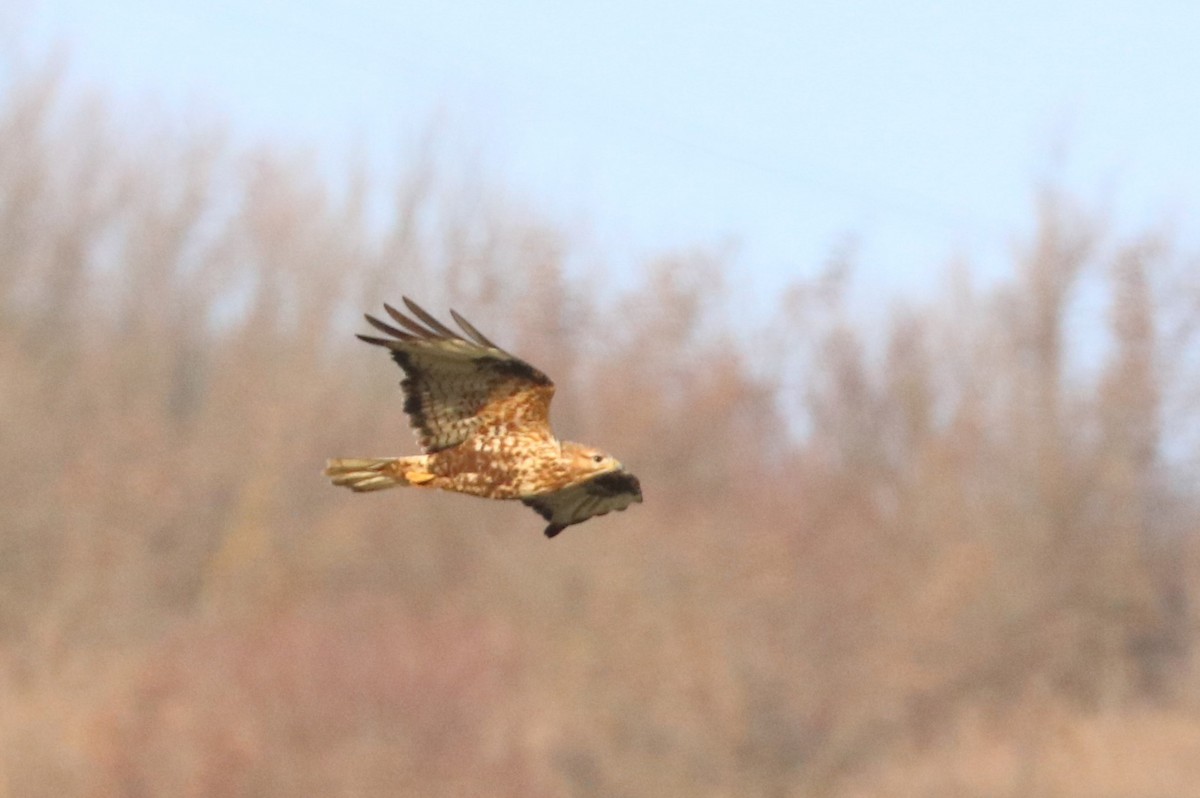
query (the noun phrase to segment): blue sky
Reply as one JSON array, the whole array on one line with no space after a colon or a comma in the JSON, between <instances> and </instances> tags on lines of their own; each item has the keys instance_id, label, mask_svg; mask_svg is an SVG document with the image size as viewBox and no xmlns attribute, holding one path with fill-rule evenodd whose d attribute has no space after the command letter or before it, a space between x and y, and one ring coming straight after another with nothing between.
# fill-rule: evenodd
<instances>
[{"instance_id":1,"label":"blue sky","mask_svg":"<svg viewBox=\"0 0 1200 798\"><path fill-rule=\"evenodd\" d=\"M985 275L1003 268L1015 237L1030 228L1034 187L1050 177L1107 208L1128 228L1166 218L1194 240L1200 193L1200 5L1186 0L1005 2L657 2L646 0L583 4L514 0L503 2L231 2L175 4L137 0L30 2L17 14L27 46L65 46L75 78L103 87L124 104L225 118L239 136L314 147L332 161L363 150L382 172L392 168L433 118L455 145L532 206L589 229L597 245L619 260L676 246L736 244L738 266L757 291L771 292L794 276L808 274L853 236L867 285L885 294L935 283L951 255L970 254Z\"/></svg>"}]
</instances>

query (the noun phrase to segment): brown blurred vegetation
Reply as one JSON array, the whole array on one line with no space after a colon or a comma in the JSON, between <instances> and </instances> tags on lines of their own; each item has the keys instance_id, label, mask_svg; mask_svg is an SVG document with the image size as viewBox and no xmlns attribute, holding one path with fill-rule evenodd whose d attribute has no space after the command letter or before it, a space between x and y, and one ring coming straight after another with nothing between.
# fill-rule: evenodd
<instances>
[{"instance_id":1,"label":"brown blurred vegetation","mask_svg":"<svg viewBox=\"0 0 1200 798\"><path fill-rule=\"evenodd\" d=\"M1195 441L1200 415L1200 268L1160 234L1119 240L1103 218L1047 190L1006 282L980 286L966 265L949 269L943 294L864 320L851 311L843 262L749 318L731 318L732 262L713 252L674 253L647 264L633 284L613 286L564 230L447 164L432 145L388 186L355 172L340 185L321 177L310 156L238 149L220 135L116 121L101 103L65 96L56 71L33 71L4 86L0 131L0 795L1023 796L1200 796L1200 675L1196 667L1200 508ZM521 506L404 491L358 497L329 486L319 473L325 457L413 452L390 361L352 339L359 313L404 294L442 312L449 304L556 378L558 432L613 450L642 477L647 503L544 540L537 517Z\"/></svg>"}]
</instances>

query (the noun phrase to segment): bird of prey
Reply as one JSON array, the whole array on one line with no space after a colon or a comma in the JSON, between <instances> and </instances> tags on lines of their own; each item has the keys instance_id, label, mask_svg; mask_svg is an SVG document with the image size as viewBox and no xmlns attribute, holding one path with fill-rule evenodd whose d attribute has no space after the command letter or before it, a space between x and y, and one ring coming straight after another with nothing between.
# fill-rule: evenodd
<instances>
[{"instance_id":1,"label":"bird of prey","mask_svg":"<svg viewBox=\"0 0 1200 798\"><path fill-rule=\"evenodd\" d=\"M388 338L358 335L361 340L387 349L403 371L404 408L424 454L400 457L329 460L324 473L336 484L361 493L399 486L442 489L492 499L520 500L549 522L543 533L550 539L567 527L643 500L639 480L610 455L587 445L557 440L549 423L549 408L556 386L543 372L497 346L454 310L451 314L463 333L455 332L406 297L404 301L411 318L385 303L384 308L397 327L366 314L366 321Z\"/></svg>"}]
</instances>

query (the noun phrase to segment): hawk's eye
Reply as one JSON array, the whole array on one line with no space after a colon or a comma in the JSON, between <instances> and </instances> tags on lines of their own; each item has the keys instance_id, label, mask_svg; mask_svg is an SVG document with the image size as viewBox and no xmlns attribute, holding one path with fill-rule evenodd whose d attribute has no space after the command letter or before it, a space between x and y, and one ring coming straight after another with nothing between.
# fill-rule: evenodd
<instances>
[{"instance_id":1,"label":"hawk's eye","mask_svg":"<svg viewBox=\"0 0 1200 798\"><path fill-rule=\"evenodd\" d=\"M592 456L593 462L599 463L603 462L605 456L598 454Z\"/></svg>"}]
</instances>

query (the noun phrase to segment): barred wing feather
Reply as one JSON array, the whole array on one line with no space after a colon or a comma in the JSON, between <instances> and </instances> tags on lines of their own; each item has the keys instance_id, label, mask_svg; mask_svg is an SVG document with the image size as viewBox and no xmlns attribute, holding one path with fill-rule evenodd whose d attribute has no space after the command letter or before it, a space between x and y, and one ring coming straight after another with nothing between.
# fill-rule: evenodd
<instances>
[{"instance_id":1,"label":"barred wing feather","mask_svg":"<svg viewBox=\"0 0 1200 798\"><path fill-rule=\"evenodd\" d=\"M385 310L398 327L368 315L365 320L389 338L358 335L361 340L389 349L392 357L406 375L401 385L405 398L404 409L417 433L420 445L426 453L432 453L458 445L471 436L489 417L489 410L510 399L524 399L525 412L517 420L528 428L549 432L548 410L554 390L553 382L541 371L497 346L457 313L451 311L454 320L463 329L461 335L440 322L406 297L404 302L413 319L385 303Z\"/></svg>"}]
</instances>

